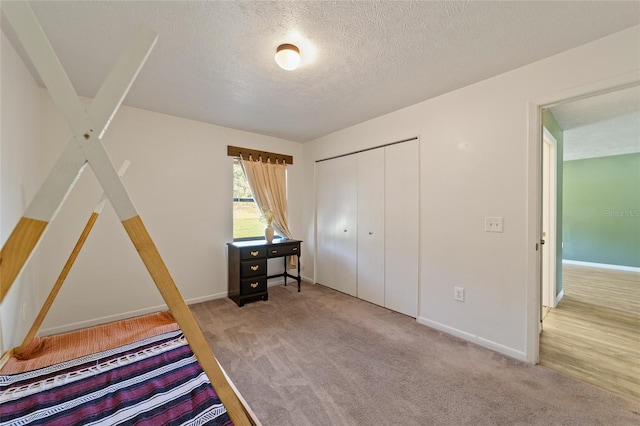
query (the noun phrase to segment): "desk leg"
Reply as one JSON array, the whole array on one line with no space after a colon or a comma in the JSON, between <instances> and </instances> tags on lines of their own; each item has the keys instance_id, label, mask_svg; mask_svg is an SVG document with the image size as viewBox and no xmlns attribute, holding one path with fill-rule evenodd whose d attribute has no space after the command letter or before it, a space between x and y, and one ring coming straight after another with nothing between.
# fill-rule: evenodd
<instances>
[{"instance_id":1,"label":"desk leg","mask_svg":"<svg viewBox=\"0 0 640 426\"><path fill-rule=\"evenodd\" d=\"M298 272L297 276L298 288L298 292L300 292L301 285L300 266L300 254L298 254L297 257L297 268Z\"/></svg>"},{"instance_id":2,"label":"desk leg","mask_svg":"<svg viewBox=\"0 0 640 426\"><path fill-rule=\"evenodd\" d=\"M287 258L286 256L283 257L284 261L284 286L288 285L287 284L287 260L286 262Z\"/></svg>"}]
</instances>

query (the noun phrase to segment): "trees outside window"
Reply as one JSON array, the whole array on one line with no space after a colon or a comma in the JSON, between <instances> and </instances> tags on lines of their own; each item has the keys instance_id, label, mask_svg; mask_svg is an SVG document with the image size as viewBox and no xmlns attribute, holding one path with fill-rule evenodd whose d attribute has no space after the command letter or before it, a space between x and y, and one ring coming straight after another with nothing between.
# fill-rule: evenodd
<instances>
[{"instance_id":1,"label":"trees outside window","mask_svg":"<svg viewBox=\"0 0 640 426\"><path fill-rule=\"evenodd\" d=\"M252 195L247 181L241 166L238 160L234 160L233 169L233 236L234 240L250 239L259 239L264 238L264 231L265 225L261 220L261 214L255 201Z\"/></svg>"}]
</instances>

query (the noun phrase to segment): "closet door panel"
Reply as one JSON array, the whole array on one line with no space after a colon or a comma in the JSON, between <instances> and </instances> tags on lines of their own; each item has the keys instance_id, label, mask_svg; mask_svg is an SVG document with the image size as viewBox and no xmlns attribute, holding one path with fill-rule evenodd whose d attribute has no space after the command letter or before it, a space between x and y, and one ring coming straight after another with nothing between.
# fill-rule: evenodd
<instances>
[{"instance_id":1,"label":"closet door panel","mask_svg":"<svg viewBox=\"0 0 640 426\"><path fill-rule=\"evenodd\" d=\"M418 295L419 215L419 174L418 141L411 141L385 147L385 307L413 317L417 317Z\"/></svg>"},{"instance_id":2,"label":"closet door panel","mask_svg":"<svg viewBox=\"0 0 640 426\"><path fill-rule=\"evenodd\" d=\"M349 295L356 296L357 288L357 167L357 159L355 154L330 160L335 165L334 174L335 181L334 186L335 202L334 206L335 218L334 261L334 288Z\"/></svg>"},{"instance_id":3,"label":"closet door panel","mask_svg":"<svg viewBox=\"0 0 640 426\"><path fill-rule=\"evenodd\" d=\"M330 161L316 163L316 244L316 270L315 274L316 282L333 288L334 276L334 271L333 260L335 232L334 203L334 167Z\"/></svg>"},{"instance_id":4,"label":"closet door panel","mask_svg":"<svg viewBox=\"0 0 640 426\"><path fill-rule=\"evenodd\" d=\"M358 239L357 270L357 297L384 307L384 290L385 286L384 277L384 216L385 185L384 174L385 162L384 149L377 149L357 154L358 163L357 168Z\"/></svg>"}]
</instances>

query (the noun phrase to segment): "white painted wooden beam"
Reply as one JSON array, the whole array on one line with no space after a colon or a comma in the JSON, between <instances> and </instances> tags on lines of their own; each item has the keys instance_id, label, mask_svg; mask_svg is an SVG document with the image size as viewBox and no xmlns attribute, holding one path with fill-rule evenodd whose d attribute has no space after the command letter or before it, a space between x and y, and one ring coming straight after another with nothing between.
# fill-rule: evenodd
<instances>
[{"instance_id":1,"label":"white painted wooden beam","mask_svg":"<svg viewBox=\"0 0 640 426\"><path fill-rule=\"evenodd\" d=\"M70 81L46 36L30 7L26 1L4 1L0 5L6 17L11 24L17 36L49 91L54 101L65 117L74 135L92 132L88 121L84 118L86 114Z\"/></svg>"},{"instance_id":2,"label":"white painted wooden beam","mask_svg":"<svg viewBox=\"0 0 640 426\"><path fill-rule=\"evenodd\" d=\"M91 104L89 111L85 111L69 79L27 2L15 2L1 1L0 7L46 85L55 103L62 112L70 126L73 135L0 252L0 303L8 292L16 278L20 275L47 228L48 224L54 217L87 164L91 165L121 220L129 219L138 215L101 142L101 138L156 42L157 36L148 29L140 29L129 46L113 68Z\"/></svg>"},{"instance_id":3,"label":"white painted wooden beam","mask_svg":"<svg viewBox=\"0 0 640 426\"><path fill-rule=\"evenodd\" d=\"M147 28L141 27L113 68L90 106L88 113L84 111L70 82L37 20L26 2L2 2L0 5L50 92L53 99L65 116L74 134L25 213L24 217L50 222L54 217L82 171L88 160L83 143L87 138L100 139L146 60L157 39L157 35ZM102 171L95 171L104 175L114 199L113 204L122 220L127 219L136 215L135 209L103 148L93 143L88 148L95 167Z\"/></svg>"},{"instance_id":4,"label":"white painted wooden beam","mask_svg":"<svg viewBox=\"0 0 640 426\"><path fill-rule=\"evenodd\" d=\"M158 38L157 34L148 28L141 26L130 42L127 48L121 55L97 93L88 111L90 121L100 129L97 136L102 139L103 135L141 69L146 61Z\"/></svg>"},{"instance_id":5,"label":"white painted wooden beam","mask_svg":"<svg viewBox=\"0 0 640 426\"><path fill-rule=\"evenodd\" d=\"M147 58L157 39L157 35L147 28L141 27L108 75L106 79L89 107L88 114L92 123L100 130L98 136L101 138ZM24 216L30 218L49 222L53 219L87 163L84 154L72 137L35 197L26 210Z\"/></svg>"},{"instance_id":6,"label":"white painted wooden beam","mask_svg":"<svg viewBox=\"0 0 640 426\"><path fill-rule=\"evenodd\" d=\"M94 209L93 212L99 214L101 214L107 199L107 194L103 193L97 205ZM131 163L129 160L125 160L118 171L118 175L121 179L122 178L126 172L128 168Z\"/></svg>"},{"instance_id":7,"label":"white painted wooden beam","mask_svg":"<svg viewBox=\"0 0 640 426\"><path fill-rule=\"evenodd\" d=\"M45 222L50 222L55 216L86 166L88 163L82 151L72 138L67 144L45 180L32 200L23 215L26 218L39 220Z\"/></svg>"},{"instance_id":8,"label":"white painted wooden beam","mask_svg":"<svg viewBox=\"0 0 640 426\"><path fill-rule=\"evenodd\" d=\"M110 159L99 138L95 137L91 137L87 140L79 144L93 171L108 197L116 213L121 221L129 219L138 216L136 209L116 171Z\"/></svg>"}]
</instances>

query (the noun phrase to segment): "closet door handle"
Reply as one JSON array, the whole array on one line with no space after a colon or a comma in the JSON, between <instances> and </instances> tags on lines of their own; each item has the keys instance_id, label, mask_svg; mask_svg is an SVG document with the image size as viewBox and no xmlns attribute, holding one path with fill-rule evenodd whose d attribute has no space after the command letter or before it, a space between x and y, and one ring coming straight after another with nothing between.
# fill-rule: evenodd
<instances>
[{"instance_id":1,"label":"closet door handle","mask_svg":"<svg viewBox=\"0 0 640 426\"><path fill-rule=\"evenodd\" d=\"M373 232L369 232L369 235L373 235Z\"/></svg>"}]
</instances>

